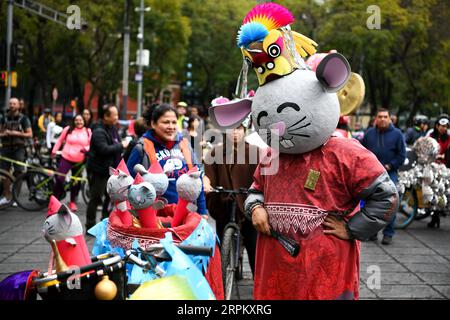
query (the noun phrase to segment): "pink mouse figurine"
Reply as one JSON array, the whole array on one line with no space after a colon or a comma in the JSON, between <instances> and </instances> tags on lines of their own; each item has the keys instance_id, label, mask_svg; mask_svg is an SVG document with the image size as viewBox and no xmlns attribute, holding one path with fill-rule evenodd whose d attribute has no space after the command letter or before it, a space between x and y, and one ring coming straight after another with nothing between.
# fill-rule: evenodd
<instances>
[{"instance_id":1,"label":"pink mouse figurine","mask_svg":"<svg viewBox=\"0 0 450 320\"><path fill-rule=\"evenodd\" d=\"M185 174L181 175L178 179L176 183L176 187L178 195L178 199L177 206L172 223L172 227L176 227L182 223L189 212L195 212L198 206L194 205L194 201L198 198L202 190L201 172L195 167Z\"/></svg>"},{"instance_id":2,"label":"pink mouse figurine","mask_svg":"<svg viewBox=\"0 0 450 320\"><path fill-rule=\"evenodd\" d=\"M128 188L133 184L133 180L123 159L122 159L116 169L110 167L110 173L111 175L107 183L107 192L112 200L116 204L113 211L117 212L124 226L132 226L132 215L129 211L130 207L127 198Z\"/></svg>"},{"instance_id":3,"label":"pink mouse figurine","mask_svg":"<svg viewBox=\"0 0 450 320\"><path fill-rule=\"evenodd\" d=\"M92 263L88 249L84 237L82 225L77 215L71 212L65 204L61 204L57 198L52 195L48 207L47 218L44 223L43 230L45 239L50 243L55 242L61 257L67 266L83 266Z\"/></svg>"},{"instance_id":4,"label":"pink mouse figurine","mask_svg":"<svg viewBox=\"0 0 450 320\"><path fill-rule=\"evenodd\" d=\"M156 197L156 192L154 187L148 182L144 180L138 172L133 183L128 190L128 198L131 205L137 212L139 216L139 220L142 227L149 228L156 228L158 225L156 216L157 210L153 207Z\"/></svg>"},{"instance_id":5,"label":"pink mouse figurine","mask_svg":"<svg viewBox=\"0 0 450 320\"><path fill-rule=\"evenodd\" d=\"M153 206L156 209L162 209L167 202L167 200L161 196L163 196L167 190L169 184L169 180L165 172L168 172L174 169L167 168L163 170L158 161L150 165L148 172L142 164L136 164L134 167L135 172L140 173L144 180L150 183L155 189L157 198Z\"/></svg>"}]
</instances>

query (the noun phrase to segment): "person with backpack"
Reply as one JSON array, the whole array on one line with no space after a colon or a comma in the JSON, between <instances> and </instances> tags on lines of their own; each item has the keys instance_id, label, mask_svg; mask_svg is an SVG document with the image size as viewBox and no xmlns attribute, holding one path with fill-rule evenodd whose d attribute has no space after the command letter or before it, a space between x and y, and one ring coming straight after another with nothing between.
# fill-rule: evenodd
<instances>
[{"instance_id":1,"label":"person with backpack","mask_svg":"<svg viewBox=\"0 0 450 320\"><path fill-rule=\"evenodd\" d=\"M133 149L127 162L127 166L131 175L135 178L134 166L139 163L148 169L153 162L158 161L162 168L169 165L173 168L173 171L167 173L169 178L169 185L167 190L163 197L171 204L178 202L178 195L176 189L176 181L182 174L186 173L194 167L199 165L188 140L183 138L181 133L177 130L177 110L168 104L163 104L158 106L154 106L146 111L143 116L146 121L150 129L146 132ZM202 186L202 190L196 202L198 208L197 213L207 216L206 205L204 192Z\"/></svg>"},{"instance_id":2,"label":"person with backpack","mask_svg":"<svg viewBox=\"0 0 450 320\"><path fill-rule=\"evenodd\" d=\"M88 206L86 212L86 230L88 230L96 224L97 206L103 203L102 213L102 219L106 218L110 215L108 211L109 198L106 192L106 187L109 176L109 167L116 168L121 159L123 151L128 147L130 141L126 140L122 141L116 128L119 118L118 110L116 106L111 104L103 105L102 120L98 122L93 130L89 154L87 161L87 170L89 183L90 197ZM103 202L103 196L105 196L105 201Z\"/></svg>"},{"instance_id":3,"label":"person with backpack","mask_svg":"<svg viewBox=\"0 0 450 320\"><path fill-rule=\"evenodd\" d=\"M123 155L123 158L126 164L130 156L132 151L141 137L143 136L148 129L146 121L143 117L140 117L134 121L133 122L134 135L133 135L131 140Z\"/></svg>"},{"instance_id":4,"label":"person with backpack","mask_svg":"<svg viewBox=\"0 0 450 320\"><path fill-rule=\"evenodd\" d=\"M92 134L90 129L85 126L84 118L81 114L77 114L72 120L70 126L65 127L52 150L51 155L52 158L56 157L57 153L63 144L64 144L61 155L56 178L53 194L57 199L60 199L64 190L65 176L70 169L74 175L76 172L84 162L86 158L86 152L88 152L90 147L90 142ZM76 212L78 209L76 203L76 199L80 189L80 183L76 183L72 185L69 206L70 210Z\"/></svg>"},{"instance_id":5,"label":"person with backpack","mask_svg":"<svg viewBox=\"0 0 450 320\"><path fill-rule=\"evenodd\" d=\"M5 117L0 117L0 138L2 146L0 155L17 161L24 162L26 153L26 140L32 138L33 136L31 125L29 118L20 112L20 107L19 100L14 97L9 100L9 110ZM8 178L3 181L3 193L0 199L0 206L11 201L12 196ZM14 164L14 175L16 176L22 172L26 168L18 164ZM9 171L12 163L7 161L0 161L1 169Z\"/></svg>"}]
</instances>

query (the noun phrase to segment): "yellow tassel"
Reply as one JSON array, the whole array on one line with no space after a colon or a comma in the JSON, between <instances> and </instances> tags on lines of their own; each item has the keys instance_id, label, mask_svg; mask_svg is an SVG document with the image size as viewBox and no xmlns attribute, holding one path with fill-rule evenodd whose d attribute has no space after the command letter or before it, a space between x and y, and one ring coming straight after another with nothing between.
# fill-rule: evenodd
<instances>
[{"instance_id":1,"label":"yellow tassel","mask_svg":"<svg viewBox=\"0 0 450 320\"><path fill-rule=\"evenodd\" d=\"M299 53L301 56L302 57L306 57L308 55L303 49L301 46L296 44L296 49Z\"/></svg>"},{"instance_id":2,"label":"yellow tassel","mask_svg":"<svg viewBox=\"0 0 450 320\"><path fill-rule=\"evenodd\" d=\"M319 45L313 40L305 36L294 31L292 31L293 37L296 44L296 48L299 53L302 57L305 57L309 55L313 55L317 51L315 47Z\"/></svg>"}]
</instances>

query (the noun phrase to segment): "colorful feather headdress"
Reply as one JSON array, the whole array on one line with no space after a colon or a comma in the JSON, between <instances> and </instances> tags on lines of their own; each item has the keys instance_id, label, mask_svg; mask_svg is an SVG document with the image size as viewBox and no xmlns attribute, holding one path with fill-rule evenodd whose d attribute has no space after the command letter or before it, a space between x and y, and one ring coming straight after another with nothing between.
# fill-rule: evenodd
<instances>
[{"instance_id":1,"label":"colorful feather headdress","mask_svg":"<svg viewBox=\"0 0 450 320\"><path fill-rule=\"evenodd\" d=\"M294 22L294 17L291 12L282 6L274 3L264 3L256 6L247 14L239 31L237 37L237 44L241 49L244 59L243 67L238 82L238 89L241 85L241 96L246 92L246 74L249 67L255 68L260 86L275 79L291 73L296 69L300 68L307 69L308 67L302 59L315 53L317 44L312 40L290 29L290 24Z\"/></svg>"}]
</instances>

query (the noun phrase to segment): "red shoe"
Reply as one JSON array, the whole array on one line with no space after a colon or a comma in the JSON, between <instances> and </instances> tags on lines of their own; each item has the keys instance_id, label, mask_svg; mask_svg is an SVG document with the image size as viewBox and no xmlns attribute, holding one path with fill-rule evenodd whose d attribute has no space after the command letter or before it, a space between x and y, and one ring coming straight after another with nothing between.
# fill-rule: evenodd
<instances>
[{"instance_id":1,"label":"red shoe","mask_svg":"<svg viewBox=\"0 0 450 320\"><path fill-rule=\"evenodd\" d=\"M77 206L75 202L70 202L69 205L69 209L74 212L77 212L78 210Z\"/></svg>"}]
</instances>

